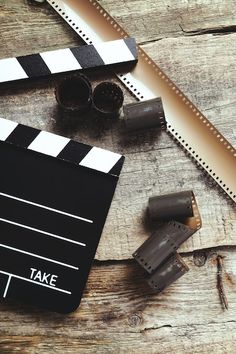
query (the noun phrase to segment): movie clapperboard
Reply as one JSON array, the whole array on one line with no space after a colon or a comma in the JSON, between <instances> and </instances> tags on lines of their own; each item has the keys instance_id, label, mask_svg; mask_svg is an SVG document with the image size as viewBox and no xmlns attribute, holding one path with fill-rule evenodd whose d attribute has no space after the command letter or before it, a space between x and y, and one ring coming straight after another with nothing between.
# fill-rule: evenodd
<instances>
[{"instance_id":1,"label":"movie clapperboard","mask_svg":"<svg viewBox=\"0 0 236 354\"><path fill-rule=\"evenodd\" d=\"M78 72L81 70L92 68L100 68L115 65L117 67L136 63L138 58L135 39L133 38L127 38L118 40L103 42L96 45L88 45L72 48L66 48L49 51L22 56L0 59L0 83L9 82L17 80L22 80L33 79L41 77L48 77L52 75L68 72Z\"/></svg>"},{"instance_id":2,"label":"movie clapperboard","mask_svg":"<svg viewBox=\"0 0 236 354\"><path fill-rule=\"evenodd\" d=\"M67 138L19 124L11 121L0 118L0 163L1 167L0 180L0 293L3 298L11 298L42 307L61 313L67 313L76 309L79 305L86 282L116 186L124 160L123 156L109 151L76 142Z\"/></svg>"}]
</instances>

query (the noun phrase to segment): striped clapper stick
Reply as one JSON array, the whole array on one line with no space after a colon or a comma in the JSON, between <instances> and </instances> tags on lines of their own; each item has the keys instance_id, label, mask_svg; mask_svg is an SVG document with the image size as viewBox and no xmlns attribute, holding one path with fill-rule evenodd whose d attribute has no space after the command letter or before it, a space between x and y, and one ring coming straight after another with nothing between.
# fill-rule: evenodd
<instances>
[{"instance_id":1,"label":"striped clapper stick","mask_svg":"<svg viewBox=\"0 0 236 354\"><path fill-rule=\"evenodd\" d=\"M61 49L23 56L0 59L0 83L31 78L42 77L65 72L71 72L91 68L101 67L111 65L119 65L133 63L137 62L138 56L136 48L136 41L132 38L128 38L105 42L95 45L85 45L78 47Z\"/></svg>"},{"instance_id":2,"label":"striped clapper stick","mask_svg":"<svg viewBox=\"0 0 236 354\"><path fill-rule=\"evenodd\" d=\"M123 156L109 151L76 142L64 137L32 128L7 120L0 118L0 163L1 167L0 180L0 295L4 298L13 298L58 312L65 313L71 312L78 307L112 199L124 160Z\"/></svg>"}]
</instances>

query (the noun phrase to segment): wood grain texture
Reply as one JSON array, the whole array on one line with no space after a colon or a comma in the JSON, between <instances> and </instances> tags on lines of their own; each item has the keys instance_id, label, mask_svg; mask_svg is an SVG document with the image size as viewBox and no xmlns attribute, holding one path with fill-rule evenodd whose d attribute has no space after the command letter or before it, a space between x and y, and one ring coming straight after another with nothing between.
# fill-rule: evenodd
<instances>
[{"instance_id":1,"label":"wood grain texture","mask_svg":"<svg viewBox=\"0 0 236 354\"><path fill-rule=\"evenodd\" d=\"M236 12L234 0L194 0L190 1L184 0L173 1L169 0L144 1L140 0L124 0L120 1L108 0L99 1L127 30L131 34L136 37L138 42L144 43L168 37L175 37L185 35L192 35L212 31L216 33L221 33L225 31L233 31L236 25L235 20ZM52 11L49 5L45 4L41 5L35 4L33 0L0 0L0 11L1 25L4 26L4 35L2 39L6 55L14 54L14 48L19 48L19 55L26 53L38 52L38 48L47 49L57 48L58 44L65 47L76 43L78 37L73 32L56 13Z\"/></svg>"},{"instance_id":2,"label":"wood grain texture","mask_svg":"<svg viewBox=\"0 0 236 354\"><path fill-rule=\"evenodd\" d=\"M40 311L33 308L15 304L0 304L0 353L7 353L114 353L168 353L172 352L181 353L208 353L213 350L217 353L232 353L236 343L236 323L235 319L236 303L236 256L235 251L220 250L208 252L205 264L198 261L202 254L185 256L184 258L191 271L161 294L157 295L150 290L144 281L141 268L132 261L107 263L99 261L92 269L87 286L80 308L75 312L66 316ZM229 305L229 311L222 310L216 285L216 258L218 253L223 257L223 282ZM201 268L195 264L202 264Z\"/></svg>"},{"instance_id":3,"label":"wood grain texture","mask_svg":"<svg viewBox=\"0 0 236 354\"><path fill-rule=\"evenodd\" d=\"M0 89L0 115L42 129L62 134L80 141L116 151L126 155L126 161L123 171L96 257L101 260L112 259L129 259L134 251L150 234L153 230L144 222L147 199L153 195L188 189L193 189L198 201L203 221L203 229L182 246L182 251L236 244L236 209L214 186L202 171L198 170L194 164L166 133L159 133L155 130L130 137L124 135L118 123L112 125L107 123L99 127L90 119L79 126L77 130L62 130L56 122L57 112L54 96L54 88L57 78L23 84L3 85ZM102 1L102 3L122 17L124 24L138 39L146 43L143 47L227 138L236 146L236 127L235 123L236 95L235 89L236 79L235 63L236 59L235 33L231 33L234 25L230 8L234 9L231 2L218 2L213 13L211 1L194 1L190 2L182 1L170 6L169 1L145 2L135 1L122 2ZM78 44L77 36L47 4L34 6L31 2L14 0L10 3L0 0L1 20L0 27L3 40L0 47L0 56L16 55ZM177 29L169 31L168 27L174 20L178 11L189 25L183 22L183 26L193 32L197 27L195 22L200 21L198 25L210 31L214 28L231 26L231 30L223 35L205 34L194 36L184 36ZM95 74L91 70L88 74L94 84L106 78L114 79L109 73L100 71ZM161 40L155 41L156 37L152 30L166 28ZM134 100L126 92L125 103ZM145 35L152 36L153 41L149 43L149 37L141 38ZM137 24L135 29L129 27L131 23ZM168 21L163 17L167 12L169 17ZM150 22L150 18L155 19L155 23ZM145 26L137 26L140 21ZM198 16L191 20L197 11ZM134 16L134 21L130 21L130 17Z\"/></svg>"},{"instance_id":4,"label":"wood grain texture","mask_svg":"<svg viewBox=\"0 0 236 354\"><path fill-rule=\"evenodd\" d=\"M125 0L117 2L113 0L103 0L100 2L127 30L131 34L136 37L137 41L141 43L153 42L162 38L182 36L187 34L192 35L213 32L217 34L231 33L235 31L235 20L236 10L234 4L234 0L223 1L217 0L204 0L192 1L180 0L174 3L169 0L162 1L158 0L154 2L137 0ZM1 55L14 55L16 50L21 54L32 53L35 47L35 51L63 46L74 45L81 41L77 35L71 29L51 8L48 4L38 5L32 0L11 0L11 2L4 0L0 0L0 10L2 34L1 43ZM155 33L162 33L161 37Z\"/></svg>"},{"instance_id":5,"label":"wood grain texture","mask_svg":"<svg viewBox=\"0 0 236 354\"><path fill-rule=\"evenodd\" d=\"M172 352L179 354L234 353L236 344L236 251L236 215L235 206L224 197L207 177L194 164L167 134L155 130L130 137L123 135L120 123L95 125L90 117L75 130L63 129L57 124L57 108L54 96L54 87L58 79L52 79L0 87L0 116L49 131L59 133L74 139L126 154L126 161L112 205L96 257L98 261L93 266L80 307L76 312L66 316L46 312L12 302L0 304L0 354L20 353L25 354L65 353L72 354L143 353L168 354ZM144 48L228 139L236 146L235 112L236 108L236 73L235 69L236 55L235 39L236 11L234 0L181 0L174 2L170 0L145 1L137 0L102 0L100 1L143 46ZM148 198L152 195L193 188L197 198L203 221L203 228L182 246L182 251L186 252L210 247L214 249L185 254L184 259L191 270L187 274L160 295L154 294L145 283L142 271L134 261L117 261L128 259L136 248L149 236L153 229L146 220L145 213ZM0 58L83 44L78 37L47 4L34 5L32 0L0 0ZM223 258L223 283L229 306L228 312L222 309L217 288L217 266L216 257L220 254ZM110 73L101 71L95 73L89 70L88 74L94 85L104 79L116 80ZM124 90L126 103L135 100ZM218 247L231 244L230 249Z\"/></svg>"},{"instance_id":6,"label":"wood grain texture","mask_svg":"<svg viewBox=\"0 0 236 354\"><path fill-rule=\"evenodd\" d=\"M139 42L144 43L168 37L175 37L185 35L190 35L201 34L207 32L222 33L235 30L236 24L235 20L236 12L235 4L233 0L226 1L216 0L197 0L191 1L185 0L173 1L169 0L161 1L123 0L121 1L103 0L99 2L114 16L128 32L133 34Z\"/></svg>"}]
</instances>

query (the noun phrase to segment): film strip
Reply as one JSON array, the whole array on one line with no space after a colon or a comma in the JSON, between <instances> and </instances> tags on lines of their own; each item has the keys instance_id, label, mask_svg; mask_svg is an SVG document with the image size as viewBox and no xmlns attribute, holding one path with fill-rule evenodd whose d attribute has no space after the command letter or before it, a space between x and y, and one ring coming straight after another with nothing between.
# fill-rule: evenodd
<instances>
[{"instance_id":1,"label":"film strip","mask_svg":"<svg viewBox=\"0 0 236 354\"><path fill-rule=\"evenodd\" d=\"M219 185L232 200L236 202L236 150L196 107L167 76L143 50L138 46L139 59L137 65L131 72L116 75L133 94L139 101L151 99L157 97L161 97L162 99L167 125L167 130L194 158L197 162ZM46 0L81 37L88 44L100 43L105 41L128 38L128 34L119 25L102 7L97 1L93 0Z\"/></svg>"},{"instance_id":2,"label":"film strip","mask_svg":"<svg viewBox=\"0 0 236 354\"><path fill-rule=\"evenodd\" d=\"M150 274L162 264L164 260L176 252L180 245L201 228L202 222L194 194L192 191L186 191L182 192L176 193L161 196L151 197L148 204L148 213L151 220L169 221L165 223L148 239L144 243L133 255L140 265Z\"/></svg>"},{"instance_id":3,"label":"film strip","mask_svg":"<svg viewBox=\"0 0 236 354\"><path fill-rule=\"evenodd\" d=\"M135 40L131 38L126 39L120 39L103 43L98 43L94 45L89 45L72 48L67 48L17 57L1 59L0 62L0 83L17 80L27 79L46 76L65 72L76 71L84 69L100 67L107 65L120 64L127 64L137 62L137 53ZM118 51L119 56L115 55Z\"/></svg>"},{"instance_id":4,"label":"film strip","mask_svg":"<svg viewBox=\"0 0 236 354\"><path fill-rule=\"evenodd\" d=\"M60 136L42 131L7 120L0 118L0 164L1 168L0 183L0 297L16 299L58 312L65 313L75 310L79 304L113 196L124 160L124 156L91 146L82 144Z\"/></svg>"},{"instance_id":5,"label":"film strip","mask_svg":"<svg viewBox=\"0 0 236 354\"><path fill-rule=\"evenodd\" d=\"M159 292L163 290L169 285L187 272L188 268L177 253L178 247L201 228L202 223L196 200L193 191L189 190L165 195L157 196L149 198L148 207L148 215L151 220L156 220L164 222L157 229L133 254L133 256L146 273L148 283L154 290Z\"/></svg>"}]
</instances>

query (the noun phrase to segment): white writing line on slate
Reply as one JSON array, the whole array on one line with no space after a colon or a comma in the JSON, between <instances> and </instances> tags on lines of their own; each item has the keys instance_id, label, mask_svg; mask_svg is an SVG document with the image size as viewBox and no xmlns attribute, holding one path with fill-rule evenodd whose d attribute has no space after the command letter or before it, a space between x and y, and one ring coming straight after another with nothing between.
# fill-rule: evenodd
<instances>
[{"instance_id":1,"label":"white writing line on slate","mask_svg":"<svg viewBox=\"0 0 236 354\"><path fill-rule=\"evenodd\" d=\"M58 261L45 257L29 252L13 247L7 245L1 244L0 243L0 247L2 247L14 251L28 255L34 257L48 261L53 263L67 267L73 269L78 270L79 268L72 265L68 264Z\"/></svg>"},{"instance_id":2,"label":"white writing line on slate","mask_svg":"<svg viewBox=\"0 0 236 354\"><path fill-rule=\"evenodd\" d=\"M60 214L76 219L90 223L93 223L93 220L92 220L85 218L72 214L56 209L40 204L27 200L20 198L19 198L15 196L0 192L0 196L1 196L12 199L28 204L44 209Z\"/></svg>"},{"instance_id":3,"label":"white writing line on slate","mask_svg":"<svg viewBox=\"0 0 236 354\"><path fill-rule=\"evenodd\" d=\"M70 239L64 237L51 233L35 228L22 224L6 219L0 218L0 221L17 226L23 228L33 231L37 232L38 233L45 234L45 235L59 239L82 246L86 246L86 244Z\"/></svg>"},{"instance_id":4,"label":"white writing line on slate","mask_svg":"<svg viewBox=\"0 0 236 354\"><path fill-rule=\"evenodd\" d=\"M10 282L10 281L12 277L15 278L32 283L36 284L37 285L49 288L53 290L54 290L65 293L71 295L71 292L63 289L51 286L46 284L40 283L36 281L31 280L27 278L23 277L10 273L4 271L0 271L0 273L4 274L9 276L6 286L3 296L4 298L6 297Z\"/></svg>"},{"instance_id":5,"label":"white writing line on slate","mask_svg":"<svg viewBox=\"0 0 236 354\"><path fill-rule=\"evenodd\" d=\"M8 274L9 275L8 279L4 292L3 297L5 298L6 297L9 286L11 279L12 275Z\"/></svg>"}]
</instances>

